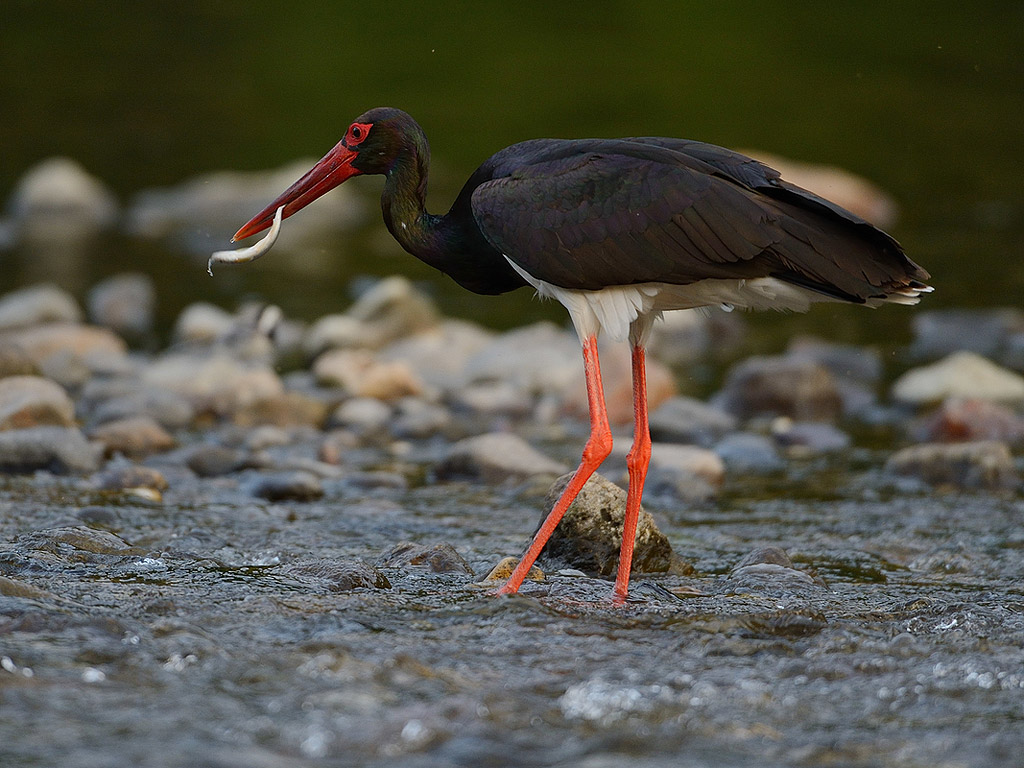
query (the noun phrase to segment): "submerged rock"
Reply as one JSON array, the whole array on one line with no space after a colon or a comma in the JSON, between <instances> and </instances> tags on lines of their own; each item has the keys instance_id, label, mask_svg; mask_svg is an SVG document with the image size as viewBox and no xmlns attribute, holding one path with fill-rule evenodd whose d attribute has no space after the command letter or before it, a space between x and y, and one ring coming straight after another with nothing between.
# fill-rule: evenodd
<instances>
[{"instance_id":1,"label":"submerged rock","mask_svg":"<svg viewBox=\"0 0 1024 768\"><path fill-rule=\"evenodd\" d=\"M511 480L520 481L540 475L559 475L568 469L565 465L540 453L519 436L509 433L490 433L461 440L453 445L435 469L440 478L467 477L475 478L490 484L496 484Z\"/></svg>"},{"instance_id":2,"label":"submerged rock","mask_svg":"<svg viewBox=\"0 0 1024 768\"><path fill-rule=\"evenodd\" d=\"M428 546L405 541L398 544L380 557L377 564L384 567L424 566L434 573L461 573L472 574L472 570L468 563L456 550L451 544L444 542Z\"/></svg>"},{"instance_id":3,"label":"submerged rock","mask_svg":"<svg viewBox=\"0 0 1024 768\"><path fill-rule=\"evenodd\" d=\"M1024 402L1024 377L997 365L973 352L961 351L952 354L936 363L908 371L893 384L892 393L894 398L904 403L920 405L940 402L949 398L961 398L1013 403Z\"/></svg>"},{"instance_id":4,"label":"submerged rock","mask_svg":"<svg viewBox=\"0 0 1024 768\"><path fill-rule=\"evenodd\" d=\"M613 577L618 567L627 492L595 472L570 506L542 552L541 558L604 577ZM661 533L650 514L641 507L639 517L632 567L634 573L674 572L685 573L691 569L673 551L667 538ZM572 475L563 475L552 486L545 500L543 520L554 506Z\"/></svg>"},{"instance_id":5,"label":"submerged rock","mask_svg":"<svg viewBox=\"0 0 1024 768\"><path fill-rule=\"evenodd\" d=\"M359 589L390 589L391 585L387 578L373 566L359 560L328 560L324 559L289 564L281 568L283 572L294 577L319 580L330 592L347 592Z\"/></svg>"},{"instance_id":6,"label":"submerged rock","mask_svg":"<svg viewBox=\"0 0 1024 768\"><path fill-rule=\"evenodd\" d=\"M995 441L981 441L962 443L926 443L905 448L892 455L886 463L886 469L897 474L916 477L931 485L947 485L959 488L996 490L1016 488L1019 484L1019 478L1009 448L1003 443Z\"/></svg>"}]
</instances>

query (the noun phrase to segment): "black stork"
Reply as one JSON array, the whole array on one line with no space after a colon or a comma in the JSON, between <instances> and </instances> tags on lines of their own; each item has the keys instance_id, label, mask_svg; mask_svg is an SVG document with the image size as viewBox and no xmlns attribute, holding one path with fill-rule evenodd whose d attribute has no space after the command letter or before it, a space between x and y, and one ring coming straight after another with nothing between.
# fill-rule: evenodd
<instances>
[{"instance_id":1,"label":"black stork","mask_svg":"<svg viewBox=\"0 0 1024 768\"><path fill-rule=\"evenodd\" d=\"M422 129L405 111L378 107L360 115L323 159L237 232L234 241L268 229L279 206L285 218L353 176L378 173L386 177L381 202L385 226L404 249L475 293L496 295L528 285L565 305L581 342L590 413L590 434L577 470L499 594L516 592L571 502L612 449L612 439L604 402L597 347L599 333L631 344L635 422L634 441L627 459L629 481L615 596L619 603L626 598L640 502L651 451L645 379L645 344L654 321L666 310L713 306L804 311L815 301L838 301L870 306L917 303L930 275L908 258L896 240L843 208L783 180L778 172L740 153L696 141L651 137L577 140L539 139L511 145L489 158L473 173L444 217L424 211L430 149Z\"/></svg>"}]
</instances>

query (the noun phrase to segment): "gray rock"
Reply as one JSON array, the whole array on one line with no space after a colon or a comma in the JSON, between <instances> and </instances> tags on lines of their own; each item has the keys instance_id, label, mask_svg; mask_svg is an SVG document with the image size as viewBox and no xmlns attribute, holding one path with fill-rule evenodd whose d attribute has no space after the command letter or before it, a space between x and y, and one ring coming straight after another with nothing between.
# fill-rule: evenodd
<instances>
[{"instance_id":1,"label":"gray rock","mask_svg":"<svg viewBox=\"0 0 1024 768\"><path fill-rule=\"evenodd\" d=\"M962 399L951 399L942 403L940 407L913 425L911 431L915 439L922 442L965 442L989 440L1001 441L1013 446L1024 445L1024 416L1004 405L984 400Z\"/></svg>"},{"instance_id":2,"label":"gray rock","mask_svg":"<svg viewBox=\"0 0 1024 768\"><path fill-rule=\"evenodd\" d=\"M77 232L90 231L111 226L118 215L118 205L112 193L95 177L87 173L79 163L66 157L52 157L41 162L29 169L18 181L7 206L14 218L23 226L60 228L64 230L71 227Z\"/></svg>"},{"instance_id":3,"label":"gray rock","mask_svg":"<svg viewBox=\"0 0 1024 768\"><path fill-rule=\"evenodd\" d=\"M444 432L452 423L452 416L446 407L414 397L404 397L395 404L395 416L391 424L392 435L401 438L424 439L436 434Z\"/></svg>"},{"instance_id":4,"label":"gray rock","mask_svg":"<svg viewBox=\"0 0 1024 768\"><path fill-rule=\"evenodd\" d=\"M797 569L787 553L782 548L769 546L755 549L742 558L730 572L727 579L733 589L752 590L760 591L766 587L787 589L812 587L826 588L824 581L815 575Z\"/></svg>"},{"instance_id":5,"label":"gray rock","mask_svg":"<svg viewBox=\"0 0 1024 768\"><path fill-rule=\"evenodd\" d=\"M845 379L873 386L880 380L883 372L882 360L877 350L860 346L840 344L809 336L802 336L792 340L785 355L790 359L813 362L822 365L828 369L836 379Z\"/></svg>"},{"instance_id":6,"label":"gray rock","mask_svg":"<svg viewBox=\"0 0 1024 768\"><path fill-rule=\"evenodd\" d=\"M168 483L163 473L153 468L130 464L122 464L115 466L111 466L100 473L96 480L98 487L102 490L129 490L144 489L160 493L168 488Z\"/></svg>"},{"instance_id":7,"label":"gray rock","mask_svg":"<svg viewBox=\"0 0 1024 768\"><path fill-rule=\"evenodd\" d=\"M911 323L914 334L911 352L916 358L923 359L943 357L958 351L970 351L982 356L1000 359L1015 335L1024 333L1024 311L1012 308L995 308L991 309L955 309L914 312Z\"/></svg>"},{"instance_id":8,"label":"gray rock","mask_svg":"<svg viewBox=\"0 0 1024 768\"><path fill-rule=\"evenodd\" d=\"M41 469L59 473L92 472L98 467L102 448L90 444L78 429L49 426L0 432L0 471L15 473L30 473Z\"/></svg>"},{"instance_id":9,"label":"gray rock","mask_svg":"<svg viewBox=\"0 0 1024 768\"><path fill-rule=\"evenodd\" d=\"M455 391L465 385L469 361L483 350L494 338L495 334L475 324L459 320L447 319L432 327L395 341L380 350L379 359L386 361L401 361L411 366L427 385L446 391Z\"/></svg>"},{"instance_id":10,"label":"gray rock","mask_svg":"<svg viewBox=\"0 0 1024 768\"><path fill-rule=\"evenodd\" d=\"M467 382L501 382L530 396L550 393L564 398L581 379L582 356L580 343L575 335L551 323L541 322L501 334L467 362L466 372Z\"/></svg>"},{"instance_id":11,"label":"gray rock","mask_svg":"<svg viewBox=\"0 0 1024 768\"><path fill-rule=\"evenodd\" d=\"M10 376L19 376L38 375L39 371L32 359L19 345L9 342L0 342L0 379Z\"/></svg>"},{"instance_id":12,"label":"gray rock","mask_svg":"<svg viewBox=\"0 0 1024 768\"><path fill-rule=\"evenodd\" d=\"M223 417L259 402L275 398L283 394L284 388L280 378L268 363L242 361L224 351L217 351L208 355L181 353L169 353L154 361L142 371L142 383L175 392L186 397L198 412L208 411Z\"/></svg>"},{"instance_id":13,"label":"gray rock","mask_svg":"<svg viewBox=\"0 0 1024 768\"><path fill-rule=\"evenodd\" d=\"M804 457L843 451L851 446L851 437L831 424L820 422L795 422L785 417L780 417L772 422L772 436L776 443L791 457Z\"/></svg>"},{"instance_id":14,"label":"gray rock","mask_svg":"<svg viewBox=\"0 0 1024 768\"><path fill-rule=\"evenodd\" d=\"M660 442L693 444L703 446L710 446L737 428L737 419L732 415L691 397L677 396L669 399L650 414L649 420L652 440Z\"/></svg>"},{"instance_id":15,"label":"gray rock","mask_svg":"<svg viewBox=\"0 0 1024 768\"><path fill-rule=\"evenodd\" d=\"M156 292L153 280L149 275L142 273L122 273L108 278L96 284L89 292L87 299L88 314L92 323L107 327L128 338L139 339L150 333L153 329L156 301Z\"/></svg>"},{"instance_id":16,"label":"gray rock","mask_svg":"<svg viewBox=\"0 0 1024 768\"><path fill-rule=\"evenodd\" d=\"M28 327L10 329L0 332L0 342L14 344L22 348L29 356L37 367L48 377L64 383L70 379L79 384L80 374L73 373L76 368L85 371L86 375L112 375L134 373L134 367L127 354L127 347L124 341L109 329L66 322L52 322ZM61 375L61 371L71 371L70 375Z\"/></svg>"},{"instance_id":17,"label":"gray rock","mask_svg":"<svg viewBox=\"0 0 1024 768\"><path fill-rule=\"evenodd\" d=\"M340 386L351 395L389 401L412 395L420 395L423 391L423 384L407 363L399 361L384 362L377 359L372 351L364 349L331 349L320 355L313 364L312 370L318 383L327 387Z\"/></svg>"},{"instance_id":18,"label":"gray rock","mask_svg":"<svg viewBox=\"0 0 1024 768\"><path fill-rule=\"evenodd\" d=\"M886 463L886 469L896 474L915 477L931 485L946 485L958 488L998 490L1016 488L1021 483L1010 451L1006 444L994 440L962 443L926 443L905 448L892 455Z\"/></svg>"},{"instance_id":19,"label":"gray rock","mask_svg":"<svg viewBox=\"0 0 1024 768\"><path fill-rule=\"evenodd\" d=\"M40 426L52 426L71 427L75 425L74 403L62 387L54 382L38 376L10 376L0 379L0 430L17 429Z\"/></svg>"},{"instance_id":20,"label":"gray rock","mask_svg":"<svg viewBox=\"0 0 1024 768\"><path fill-rule=\"evenodd\" d=\"M423 566L435 573L462 573L472 575L473 571L468 563L451 544L445 542L428 546L405 541L396 545L380 557L377 564L386 567L394 567Z\"/></svg>"},{"instance_id":21,"label":"gray rock","mask_svg":"<svg viewBox=\"0 0 1024 768\"><path fill-rule=\"evenodd\" d=\"M36 325L49 322L60 322L79 323L83 316L81 309L75 299L66 291L51 284L41 284L6 293L0 299L0 329L17 328Z\"/></svg>"},{"instance_id":22,"label":"gray rock","mask_svg":"<svg viewBox=\"0 0 1024 768\"><path fill-rule=\"evenodd\" d=\"M617 570L621 544L626 495L625 491L595 472L569 508L543 550L541 559L558 567L566 566L604 577L612 577ZM658 529L651 516L641 506L632 566L633 573L686 572L687 566L675 555L667 539ZM543 520L554 506L572 476L565 475L557 479L545 499Z\"/></svg>"},{"instance_id":23,"label":"gray rock","mask_svg":"<svg viewBox=\"0 0 1024 768\"><path fill-rule=\"evenodd\" d=\"M160 387L146 386L134 378L94 378L86 382L79 397L79 407L93 425L135 416L148 416L164 427L172 430L190 426L196 415L195 408L189 399L183 395Z\"/></svg>"},{"instance_id":24,"label":"gray rock","mask_svg":"<svg viewBox=\"0 0 1024 768\"><path fill-rule=\"evenodd\" d=\"M215 305L205 302L196 302L184 308L175 321L173 332L173 339L179 343L191 343L210 344L218 340L227 338L234 331L236 320L234 315Z\"/></svg>"},{"instance_id":25,"label":"gray rock","mask_svg":"<svg viewBox=\"0 0 1024 768\"><path fill-rule=\"evenodd\" d=\"M716 452L695 446L666 443L653 443L649 470L644 491L653 494L668 494L685 501L698 502L708 500L716 496L724 480L726 466Z\"/></svg>"},{"instance_id":26,"label":"gray rock","mask_svg":"<svg viewBox=\"0 0 1024 768\"><path fill-rule=\"evenodd\" d=\"M132 458L142 458L151 454L165 452L175 447L177 443L173 436L149 416L129 416L124 418L105 422L90 429L88 435L92 439L103 444L107 456L119 453Z\"/></svg>"},{"instance_id":27,"label":"gray rock","mask_svg":"<svg viewBox=\"0 0 1024 768\"><path fill-rule=\"evenodd\" d=\"M359 560L315 560L305 562L293 563L285 566L281 569L286 574L303 579L312 579L321 582L330 592L347 592L359 589L390 589L391 585L386 577L373 566Z\"/></svg>"},{"instance_id":28,"label":"gray rock","mask_svg":"<svg viewBox=\"0 0 1024 768\"><path fill-rule=\"evenodd\" d=\"M248 453L237 449L219 445L200 445L193 449L186 460L186 465L197 475L201 477L214 477L226 475L236 471L247 465Z\"/></svg>"},{"instance_id":29,"label":"gray rock","mask_svg":"<svg viewBox=\"0 0 1024 768\"><path fill-rule=\"evenodd\" d=\"M761 435L747 432L739 432L727 436L713 447L725 464L728 472L737 474L752 473L768 473L782 471L786 465L784 460L779 454L771 440Z\"/></svg>"},{"instance_id":30,"label":"gray rock","mask_svg":"<svg viewBox=\"0 0 1024 768\"><path fill-rule=\"evenodd\" d=\"M489 433L460 440L452 446L436 468L437 475L442 478L465 477L475 478L492 485L508 481L519 481L543 475L557 476L569 469L564 465L540 453L519 436L509 433Z\"/></svg>"},{"instance_id":31,"label":"gray rock","mask_svg":"<svg viewBox=\"0 0 1024 768\"><path fill-rule=\"evenodd\" d=\"M678 311L666 313L661 321L654 325L648 345L649 356L675 366L683 366L707 357L728 354L738 347L745 333L745 324L740 313L729 313L714 308L707 310Z\"/></svg>"},{"instance_id":32,"label":"gray rock","mask_svg":"<svg viewBox=\"0 0 1024 768\"><path fill-rule=\"evenodd\" d=\"M266 475L259 478L252 490L253 495L272 501L313 501L322 497L324 493L323 485L319 477L311 472L303 471L292 471Z\"/></svg>"},{"instance_id":33,"label":"gray rock","mask_svg":"<svg viewBox=\"0 0 1024 768\"><path fill-rule=\"evenodd\" d=\"M343 402L335 410L328 421L331 426L342 426L362 435L383 431L388 425L392 416L392 410L390 406L378 399L367 397L354 397Z\"/></svg>"},{"instance_id":34,"label":"gray rock","mask_svg":"<svg viewBox=\"0 0 1024 768\"><path fill-rule=\"evenodd\" d=\"M949 398L965 398L1011 403L1024 402L1024 377L999 366L972 352L956 352L938 362L908 371L893 384L892 393L895 399L905 403L919 405L940 402Z\"/></svg>"},{"instance_id":35,"label":"gray rock","mask_svg":"<svg viewBox=\"0 0 1024 768\"><path fill-rule=\"evenodd\" d=\"M818 363L784 357L771 357L753 356L735 366L729 371L723 390L715 397L715 404L743 420L762 415L785 415L797 420L836 420L842 413L843 402L834 378L826 368Z\"/></svg>"},{"instance_id":36,"label":"gray rock","mask_svg":"<svg viewBox=\"0 0 1024 768\"><path fill-rule=\"evenodd\" d=\"M534 400L524 389L508 381L485 381L465 386L451 393L449 398L453 408L459 411L465 411L484 416L504 416L521 417L529 415L534 410Z\"/></svg>"},{"instance_id":37,"label":"gray rock","mask_svg":"<svg viewBox=\"0 0 1024 768\"><path fill-rule=\"evenodd\" d=\"M360 323L366 335L364 345L376 349L396 340L433 327L439 322L440 314L434 302L403 276L391 276L377 282L359 296L355 303L347 310L346 315Z\"/></svg>"}]
</instances>

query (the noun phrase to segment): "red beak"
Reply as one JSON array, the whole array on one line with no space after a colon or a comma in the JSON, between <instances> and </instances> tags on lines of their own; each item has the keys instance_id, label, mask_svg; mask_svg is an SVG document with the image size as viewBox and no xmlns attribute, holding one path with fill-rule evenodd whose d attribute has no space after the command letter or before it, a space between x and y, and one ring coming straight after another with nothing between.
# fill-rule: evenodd
<instances>
[{"instance_id":1,"label":"red beak","mask_svg":"<svg viewBox=\"0 0 1024 768\"><path fill-rule=\"evenodd\" d=\"M297 212L316 199L350 178L362 172L351 165L358 152L345 146L342 141L332 149L311 169L264 209L238 230L232 238L232 242L243 239L269 228L279 207L284 206L282 218L286 218Z\"/></svg>"}]
</instances>

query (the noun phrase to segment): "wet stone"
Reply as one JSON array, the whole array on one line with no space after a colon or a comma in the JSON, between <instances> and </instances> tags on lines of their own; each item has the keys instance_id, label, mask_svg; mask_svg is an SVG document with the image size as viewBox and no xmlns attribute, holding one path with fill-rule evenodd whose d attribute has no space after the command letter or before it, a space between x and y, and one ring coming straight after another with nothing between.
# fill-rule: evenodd
<instances>
[{"instance_id":1,"label":"wet stone","mask_svg":"<svg viewBox=\"0 0 1024 768\"><path fill-rule=\"evenodd\" d=\"M825 589L825 583L818 577L797 569L786 552L778 547L763 547L753 550L741 559L729 573L727 580L733 588L754 589L765 586L785 588L795 586L812 586Z\"/></svg>"},{"instance_id":2,"label":"wet stone","mask_svg":"<svg viewBox=\"0 0 1024 768\"><path fill-rule=\"evenodd\" d=\"M896 474L915 477L931 485L994 490L1015 488L1019 486L1020 480L1011 454L1006 444L994 440L962 443L926 443L905 448L892 455L886 463L886 469Z\"/></svg>"},{"instance_id":3,"label":"wet stone","mask_svg":"<svg viewBox=\"0 0 1024 768\"><path fill-rule=\"evenodd\" d=\"M248 452L237 449L219 445L200 445L191 451L186 460L186 465L197 475L201 477L214 477L226 475L239 470L247 465Z\"/></svg>"},{"instance_id":4,"label":"wet stone","mask_svg":"<svg viewBox=\"0 0 1024 768\"><path fill-rule=\"evenodd\" d=\"M519 481L545 475L555 476L567 471L566 466L540 453L522 438L514 434L495 432L464 439L454 444L435 468L437 476L443 479L470 477L491 484L498 484L508 481Z\"/></svg>"},{"instance_id":5,"label":"wet stone","mask_svg":"<svg viewBox=\"0 0 1024 768\"><path fill-rule=\"evenodd\" d=\"M149 416L133 416L106 422L89 430L89 437L103 444L106 456L119 453L132 458L140 458L153 454L167 451L175 447L177 443L173 436Z\"/></svg>"},{"instance_id":6,"label":"wet stone","mask_svg":"<svg viewBox=\"0 0 1024 768\"><path fill-rule=\"evenodd\" d=\"M131 464L111 467L103 471L97 478L97 485L102 490L121 490L144 489L161 492L168 488L168 482L160 471L149 467Z\"/></svg>"},{"instance_id":7,"label":"wet stone","mask_svg":"<svg viewBox=\"0 0 1024 768\"><path fill-rule=\"evenodd\" d=\"M90 505L79 510L76 515L82 522L90 526L109 527L114 525L117 521L117 513L111 508L95 505Z\"/></svg>"},{"instance_id":8,"label":"wet stone","mask_svg":"<svg viewBox=\"0 0 1024 768\"><path fill-rule=\"evenodd\" d=\"M66 291L51 284L41 284L14 291L0 296L0 329L17 328L52 322L78 323L82 318L82 311L75 299Z\"/></svg>"},{"instance_id":9,"label":"wet stone","mask_svg":"<svg viewBox=\"0 0 1024 768\"><path fill-rule=\"evenodd\" d=\"M786 466L786 462L780 455L770 439L759 434L747 432L738 432L726 436L715 445L714 449L724 462L728 472L740 474L745 473L770 473L782 471Z\"/></svg>"},{"instance_id":10,"label":"wet stone","mask_svg":"<svg viewBox=\"0 0 1024 768\"><path fill-rule=\"evenodd\" d=\"M392 410L390 406L378 399L366 397L354 397L340 404L329 418L329 425L344 427L362 435L384 431L392 416Z\"/></svg>"},{"instance_id":11,"label":"wet stone","mask_svg":"<svg viewBox=\"0 0 1024 768\"><path fill-rule=\"evenodd\" d=\"M9 342L0 342L0 379L12 376L26 376L37 375L39 371L32 359L19 345Z\"/></svg>"},{"instance_id":12,"label":"wet stone","mask_svg":"<svg viewBox=\"0 0 1024 768\"><path fill-rule=\"evenodd\" d=\"M484 584L507 581L513 572L520 559L512 556L508 556L501 559L480 581ZM530 567L525 578L527 581L542 581L546 578L544 572L535 564Z\"/></svg>"},{"instance_id":13,"label":"wet stone","mask_svg":"<svg viewBox=\"0 0 1024 768\"><path fill-rule=\"evenodd\" d=\"M936 410L915 424L911 431L916 439L926 442L965 442L987 440L995 440L1016 446L1024 444L1024 417L1005 405L983 400L953 398L946 401Z\"/></svg>"},{"instance_id":14,"label":"wet stone","mask_svg":"<svg viewBox=\"0 0 1024 768\"><path fill-rule=\"evenodd\" d=\"M820 422L794 422L783 416L772 422L772 439L791 457L806 457L844 451L850 447L852 438L844 432L831 424Z\"/></svg>"},{"instance_id":15,"label":"wet stone","mask_svg":"<svg viewBox=\"0 0 1024 768\"><path fill-rule=\"evenodd\" d=\"M650 413L650 429L652 440L660 442L693 444L708 447L737 428L737 419L732 415L691 397L676 396L666 401Z\"/></svg>"},{"instance_id":16,"label":"wet stone","mask_svg":"<svg viewBox=\"0 0 1024 768\"><path fill-rule=\"evenodd\" d=\"M0 380L0 430L25 428L39 426L55 426L70 427L75 425L74 413L75 409L74 403L62 387L54 382L38 376L9 376Z\"/></svg>"},{"instance_id":17,"label":"wet stone","mask_svg":"<svg viewBox=\"0 0 1024 768\"><path fill-rule=\"evenodd\" d=\"M390 589L391 585L387 578L373 566L360 560L315 560L289 564L283 567L282 571L288 575L302 579L311 579L322 583L330 592L347 592L359 589Z\"/></svg>"},{"instance_id":18,"label":"wet stone","mask_svg":"<svg viewBox=\"0 0 1024 768\"><path fill-rule=\"evenodd\" d=\"M407 397L398 401L395 405L395 416L391 424L391 431L394 436L402 438L423 439L442 432L448 428L452 421L452 416L446 407L414 397Z\"/></svg>"},{"instance_id":19,"label":"wet stone","mask_svg":"<svg viewBox=\"0 0 1024 768\"><path fill-rule=\"evenodd\" d=\"M716 496L725 478L725 467L721 459L715 452L694 446L655 442L652 446L652 456L644 489L654 495L668 494L683 500L696 502L708 500Z\"/></svg>"},{"instance_id":20,"label":"wet stone","mask_svg":"<svg viewBox=\"0 0 1024 768\"><path fill-rule=\"evenodd\" d=\"M90 444L79 429L45 426L0 432L0 472L29 473L43 469L60 474L93 471L98 467L101 448Z\"/></svg>"},{"instance_id":21,"label":"wet stone","mask_svg":"<svg viewBox=\"0 0 1024 768\"><path fill-rule=\"evenodd\" d=\"M797 420L822 421L835 420L842 415L843 401L834 377L827 368L815 362L784 357L753 356L734 366L729 372L723 390L715 397L715 403L744 421L759 415L785 415Z\"/></svg>"},{"instance_id":22,"label":"wet stone","mask_svg":"<svg viewBox=\"0 0 1024 768\"><path fill-rule=\"evenodd\" d=\"M912 354L919 359L936 358L965 350L984 356L999 359L1013 335L1024 332L1024 312L1011 308L995 308L991 309L959 309L937 310L915 312L911 320L914 337L911 349Z\"/></svg>"},{"instance_id":23,"label":"wet stone","mask_svg":"<svg viewBox=\"0 0 1024 768\"><path fill-rule=\"evenodd\" d=\"M838 379L846 379L869 385L875 385L881 378L883 371L881 358L877 350L851 345L840 344L813 337L803 336L792 340L785 355L790 359L808 361L823 365Z\"/></svg>"},{"instance_id":24,"label":"wet stone","mask_svg":"<svg viewBox=\"0 0 1024 768\"><path fill-rule=\"evenodd\" d=\"M228 338L235 326L235 319L233 315L225 310L215 305L204 302L196 302L186 307L177 317L173 331L173 338L177 342L210 344L219 339Z\"/></svg>"},{"instance_id":25,"label":"wet stone","mask_svg":"<svg viewBox=\"0 0 1024 768\"><path fill-rule=\"evenodd\" d=\"M74 379L74 383L82 383L82 374L62 375L58 372L73 364L90 375L99 375L124 373L133 370L127 355L127 346L121 338L108 329L66 322L53 322L4 331L0 336L0 340L20 345L45 375L61 382Z\"/></svg>"},{"instance_id":26,"label":"wet stone","mask_svg":"<svg viewBox=\"0 0 1024 768\"><path fill-rule=\"evenodd\" d=\"M351 395L389 401L412 395L420 395L423 391L423 384L408 364L400 361L386 362L378 360L372 352L364 349L333 349L320 355L312 367L318 383L325 386L340 386Z\"/></svg>"},{"instance_id":27,"label":"wet stone","mask_svg":"<svg viewBox=\"0 0 1024 768\"><path fill-rule=\"evenodd\" d=\"M178 393L158 387L142 386L136 378L116 377L112 378L94 378L86 382L79 397L79 406L93 424L97 424L137 416L150 417L167 429L179 429L189 426L195 418L196 411L189 399Z\"/></svg>"},{"instance_id":28,"label":"wet stone","mask_svg":"<svg viewBox=\"0 0 1024 768\"><path fill-rule=\"evenodd\" d=\"M276 473L260 477L256 482L252 490L253 495L275 502L280 501L297 501L304 502L317 500L325 494L321 479L311 472L301 471Z\"/></svg>"},{"instance_id":29,"label":"wet stone","mask_svg":"<svg viewBox=\"0 0 1024 768\"><path fill-rule=\"evenodd\" d=\"M952 398L974 399L1013 403L1024 402L1024 377L1006 369L972 352L956 352L934 364L913 369L905 373L892 385L893 398L902 402L917 405L936 403Z\"/></svg>"},{"instance_id":30,"label":"wet stone","mask_svg":"<svg viewBox=\"0 0 1024 768\"><path fill-rule=\"evenodd\" d=\"M329 408L325 402L298 392L287 391L240 405L232 415L232 423L244 427L261 426L265 425L282 427L295 426L307 426L318 428L327 420Z\"/></svg>"},{"instance_id":31,"label":"wet stone","mask_svg":"<svg viewBox=\"0 0 1024 768\"><path fill-rule=\"evenodd\" d=\"M143 273L122 273L103 280L92 287L87 298L87 307L90 320L95 324L107 327L130 339L141 339L152 331L156 304L156 290L152 277Z\"/></svg>"},{"instance_id":32,"label":"wet stone","mask_svg":"<svg viewBox=\"0 0 1024 768\"><path fill-rule=\"evenodd\" d=\"M379 558L377 565L386 567L423 566L435 573L461 573L472 574L472 570L468 563L456 550L452 545L446 542L432 545L424 545L405 541L398 544Z\"/></svg>"},{"instance_id":33,"label":"wet stone","mask_svg":"<svg viewBox=\"0 0 1024 768\"><path fill-rule=\"evenodd\" d=\"M579 569L585 572L608 578L614 576L618 566L626 499L626 492L595 472L568 509L543 550L540 557L546 562ZM660 531L649 513L641 507L638 522L632 568L634 573L650 573L663 572L686 573L690 568L674 553L668 540ZM545 499L543 521L556 502L571 478L571 473L558 478Z\"/></svg>"}]
</instances>

